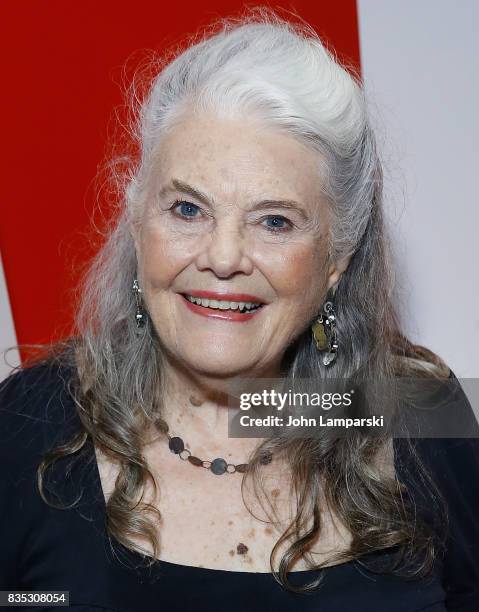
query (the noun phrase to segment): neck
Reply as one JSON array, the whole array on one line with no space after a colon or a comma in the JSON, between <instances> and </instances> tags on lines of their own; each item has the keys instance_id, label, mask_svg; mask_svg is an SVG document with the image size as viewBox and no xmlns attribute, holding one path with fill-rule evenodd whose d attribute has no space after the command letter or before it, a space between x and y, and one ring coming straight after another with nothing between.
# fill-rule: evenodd
<instances>
[{"instance_id":1,"label":"neck","mask_svg":"<svg viewBox=\"0 0 479 612\"><path fill-rule=\"evenodd\" d=\"M186 447L195 455L207 461L220 456L232 463L247 463L250 452L259 445L262 439L256 438L229 438L228 433L229 411L238 411L237 400L231 392L241 378L276 378L281 375L278 365L262 368L232 376L216 376L188 370L179 363L169 361L164 369L163 400L162 418L168 423L170 436L180 436Z\"/></svg>"}]
</instances>

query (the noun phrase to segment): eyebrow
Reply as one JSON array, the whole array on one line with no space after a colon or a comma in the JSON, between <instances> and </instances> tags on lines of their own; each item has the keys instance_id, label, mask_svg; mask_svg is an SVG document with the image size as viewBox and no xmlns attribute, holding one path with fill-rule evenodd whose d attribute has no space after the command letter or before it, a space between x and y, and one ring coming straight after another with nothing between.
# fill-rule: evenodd
<instances>
[{"instance_id":1,"label":"eyebrow","mask_svg":"<svg viewBox=\"0 0 479 612\"><path fill-rule=\"evenodd\" d=\"M206 205L211 205L213 199L198 189L178 179L173 178L170 185L163 187L159 193L159 197L163 196L167 193L173 191L179 192L194 198ZM297 211L305 221L309 221L309 217L302 205L295 201L287 199L287 200L266 199L255 203L250 209L254 211L274 207L278 207Z\"/></svg>"}]
</instances>

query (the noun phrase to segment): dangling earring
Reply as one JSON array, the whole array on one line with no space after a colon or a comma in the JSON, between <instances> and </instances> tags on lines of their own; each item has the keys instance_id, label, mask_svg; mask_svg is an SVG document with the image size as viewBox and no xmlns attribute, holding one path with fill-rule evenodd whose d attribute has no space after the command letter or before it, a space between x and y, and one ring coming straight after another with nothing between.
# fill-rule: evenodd
<instances>
[{"instance_id":1,"label":"dangling earring","mask_svg":"<svg viewBox=\"0 0 479 612\"><path fill-rule=\"evenodd\" d=\"M135 296L136 306L136 313L135 317L136 325L138 329L143 328L145 324L145 319L141 303L141 294L142 292L139 286L137 278L133 282L132 290Z\"/></svg>"},{"instance_id":2,"label":"dangling earring","mask_svg":"<svg viewBox=\"0 0 479 612\"><path fill-rule=\"evenodd\" d=\"M312 333L317 349L322 352L326 351L322 359L324 365L327 366L334 362L336 358L338 346L336 328L336 319L333 302L328 300L323 306L323 310L312 326Z\"/></svg>"}]
</instances>

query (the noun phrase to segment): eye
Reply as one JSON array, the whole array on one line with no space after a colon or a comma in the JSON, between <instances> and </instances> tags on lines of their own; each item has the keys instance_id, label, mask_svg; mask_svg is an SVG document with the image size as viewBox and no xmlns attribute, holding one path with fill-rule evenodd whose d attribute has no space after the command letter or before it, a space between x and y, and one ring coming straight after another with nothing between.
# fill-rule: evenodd
<instances>
[{"instance_id":1,"label":"eye","mask_svg":"<svg viewBox=\"0 0 479 612\"><path fill-rule=\"evenodd\" d=\"M197 212L201 209L196 205L187 201L175 201L174 205L169 209L175 211L175 213L182 218L188 220L197 216Z\"/></svg>"},{"instance_id":2,"label":"eye","mask_svg":"<svg viewBox=\"0 0 479 612\"><path fill-rule=\"evenodd\" d=\"M267 222L266 226L269 231L273 232L279 232L290 231L293 227L293 223L283 216L279 215L269 215L262 220ZM271 225L267 224L271 221Z\"/></svg>"}]
</instances>

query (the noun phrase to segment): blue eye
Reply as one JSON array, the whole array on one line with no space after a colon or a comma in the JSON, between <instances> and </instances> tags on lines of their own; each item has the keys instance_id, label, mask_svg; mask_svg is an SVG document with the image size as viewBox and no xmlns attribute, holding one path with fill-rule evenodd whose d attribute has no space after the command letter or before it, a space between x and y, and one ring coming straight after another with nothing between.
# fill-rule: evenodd
<instances>
[{"instance_id":1,"label":"blue eye","mask_svg":"<svg viewBox=\"0 0 479 612\"><path fill-rule=\"evenodd\" d=\"M271 215L263 219L267 222L271 221L274 224L270 225L267 225L268 230L274 232L279 232L288 231L292 228L292 223L286 218L282 216L276 215Z\"/></svg>"},{"instance_id":2,"label":"blue eye","mask_svg":"<svg viewBox=\"0 0 479 612\"><path fill-rule=\"evenodd\" d=\"M199 207L196 205L186 201L178 201L174 203L172 208L179 211L180 216L185 218L189 217L190 218L195 217L197 212L199 211Z\"/></svg>"}]
</instances>

